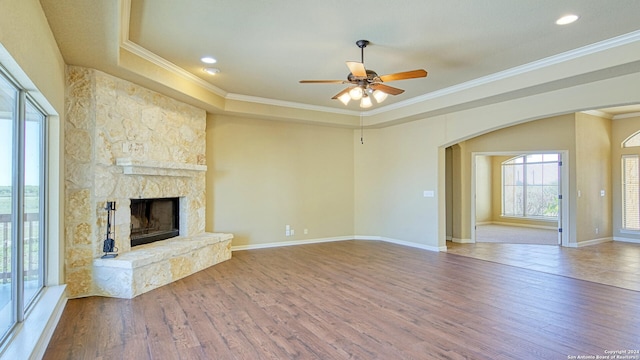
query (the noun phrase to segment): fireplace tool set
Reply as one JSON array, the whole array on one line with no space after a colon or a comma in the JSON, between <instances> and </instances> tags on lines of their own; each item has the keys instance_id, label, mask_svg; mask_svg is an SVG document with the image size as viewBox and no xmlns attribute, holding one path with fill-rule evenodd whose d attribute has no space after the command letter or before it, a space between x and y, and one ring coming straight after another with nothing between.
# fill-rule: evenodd
<instances>
[{"instance_id":1,"label":"fireplace tool set","mask_svg":"<svg viewBox=\"0 0 640 360\"><path fill-rule=\"evenodd\" d=\"M115 233L112 229L112 216L115 220L115 214L116 206L115 201L108 201L105 206L105 210L107 210L107 223L106 238L103 244L103 250L104 254L101 258L114 258L118 255L117 253L118 249L115 246L115 242L113 238Z\"/></svg>"}]
</instances>

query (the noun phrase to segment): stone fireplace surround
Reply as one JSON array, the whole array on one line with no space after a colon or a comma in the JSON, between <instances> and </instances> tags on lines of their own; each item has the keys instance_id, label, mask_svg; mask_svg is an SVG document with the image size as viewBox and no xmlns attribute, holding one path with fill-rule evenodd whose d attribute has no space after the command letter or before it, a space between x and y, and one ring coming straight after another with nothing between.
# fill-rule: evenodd
<instances>
[{"instance_id":1,"label":"stone fireplace surround","mask_svg":"<svg viewBox=\"0 0 640 360\"><path fill-rule=\"evenodd\" d=\"M206 112L202 110L93 69L71 66L67 70L67 86L65 130L65 231L66 235L65 268L68 297L77 297L97 295L124 298L131 298L231 258L231 234L208 233L204 231L205 193L205 140ZM180 197L180 236L150 244L137 246L132 250L130 244L130 198L160 198ZM104 208L107 201L116 201L115 217L113 221L118 257L102 260L102 244L106 235L106 212Z\"/></svg>"}]
</instances>

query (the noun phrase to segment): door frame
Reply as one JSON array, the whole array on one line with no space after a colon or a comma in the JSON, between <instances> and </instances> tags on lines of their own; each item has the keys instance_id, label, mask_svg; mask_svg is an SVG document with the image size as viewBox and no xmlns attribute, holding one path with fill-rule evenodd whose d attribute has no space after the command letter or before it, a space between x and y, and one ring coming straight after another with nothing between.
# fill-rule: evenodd
<instances>
[{"instance_id":1,"label":"door frame","mask_svg":"<svg viewBox=\"0 0 640 360\"><path fill-rule=\"evenodd\" d=\"M541 150L537 151L509 151L487 152L471 152L471 171L470 208L471 212L470 227L470 236L472 244L476 242L476 178L476 156L492 156L519 155L551 153L556 153L560 154L560 160L562 164L559 175L560 181L560 194L558 194L563 196L559 200L559 210L558 228L563 229L559 234L559 245L569 247L570 231L568 219L570 212L568 197L569 191L569 150Z\"/></svg>"}]
</instances>

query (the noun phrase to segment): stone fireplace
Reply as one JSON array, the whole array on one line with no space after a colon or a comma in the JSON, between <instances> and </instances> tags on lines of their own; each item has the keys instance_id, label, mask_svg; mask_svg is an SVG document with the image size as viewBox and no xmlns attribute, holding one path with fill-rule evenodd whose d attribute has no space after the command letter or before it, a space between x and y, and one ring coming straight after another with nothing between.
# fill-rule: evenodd
<instances>
[{"instance_id":1,"label":"stone fireplace","mask_svg":"<svg viewBox=\"0 0 640 360\"><path fill-rule=\"evenodd\" d=\"M65 229L66 236L65 267L68 297L77 297L95 295L130 298L181 278L230 258L232 234L205 233L205 137L206 115L205 111L95 70L71 66L67 69L67 84L65 134ZM156 242L132 246L131 239L133 222L145 222L131 211L131 205L141 199L160 199L177 198L179 217L176 221L178 236ZM118 253L116 258L101 259L107 219L106 201L115 201L117 205L112 228ZM147 217L146 222L158 221Z\"/></svg>"}]
</instances>

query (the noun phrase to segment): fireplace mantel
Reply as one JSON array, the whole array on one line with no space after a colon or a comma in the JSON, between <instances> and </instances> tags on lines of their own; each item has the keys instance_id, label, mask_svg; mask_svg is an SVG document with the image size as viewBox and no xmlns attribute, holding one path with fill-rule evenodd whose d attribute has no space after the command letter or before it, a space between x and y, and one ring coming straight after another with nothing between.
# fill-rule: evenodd
<instances>
[{"instance_id":1,"label":"fireplace mantel","mask_svg":"<svg viewBox=\"0 0 640 360\"><path fill-rule=\"evenodd\" d=\"M66 113L64 126L65 144L65 267L66 293L71 298L100 295L104 296L131 297L230 258L231 240L205 231L206 205L206 111L96 70L69 65L67 73L68 95L65 99ZM179 197L179 236L151 244L137 246L132 249L130 245L131 225L130 199ZM102 259L107 217L104 210L106 202L117 202L118 209L111 225L118 253L116 258ZM126 269L117 267L128 260L132 263ZM156 262L146 265L140 263L152 260Z\"/></svg>"},{"instance_id":2,"label":"fireplace mantel","mask_svg":"<svg viewBox=\"0 0 640 360\"><path fill-rule=\"evenodd\" d=\"M121 167L124 175L139 175L162 176L172 176L185 177L194 176L198 173L203 172L207 170L207 165L202 165L171 162L166 162L147 160L137 160L130 158L116 158L116 166Z\"/></svg>"}]
</instances>

